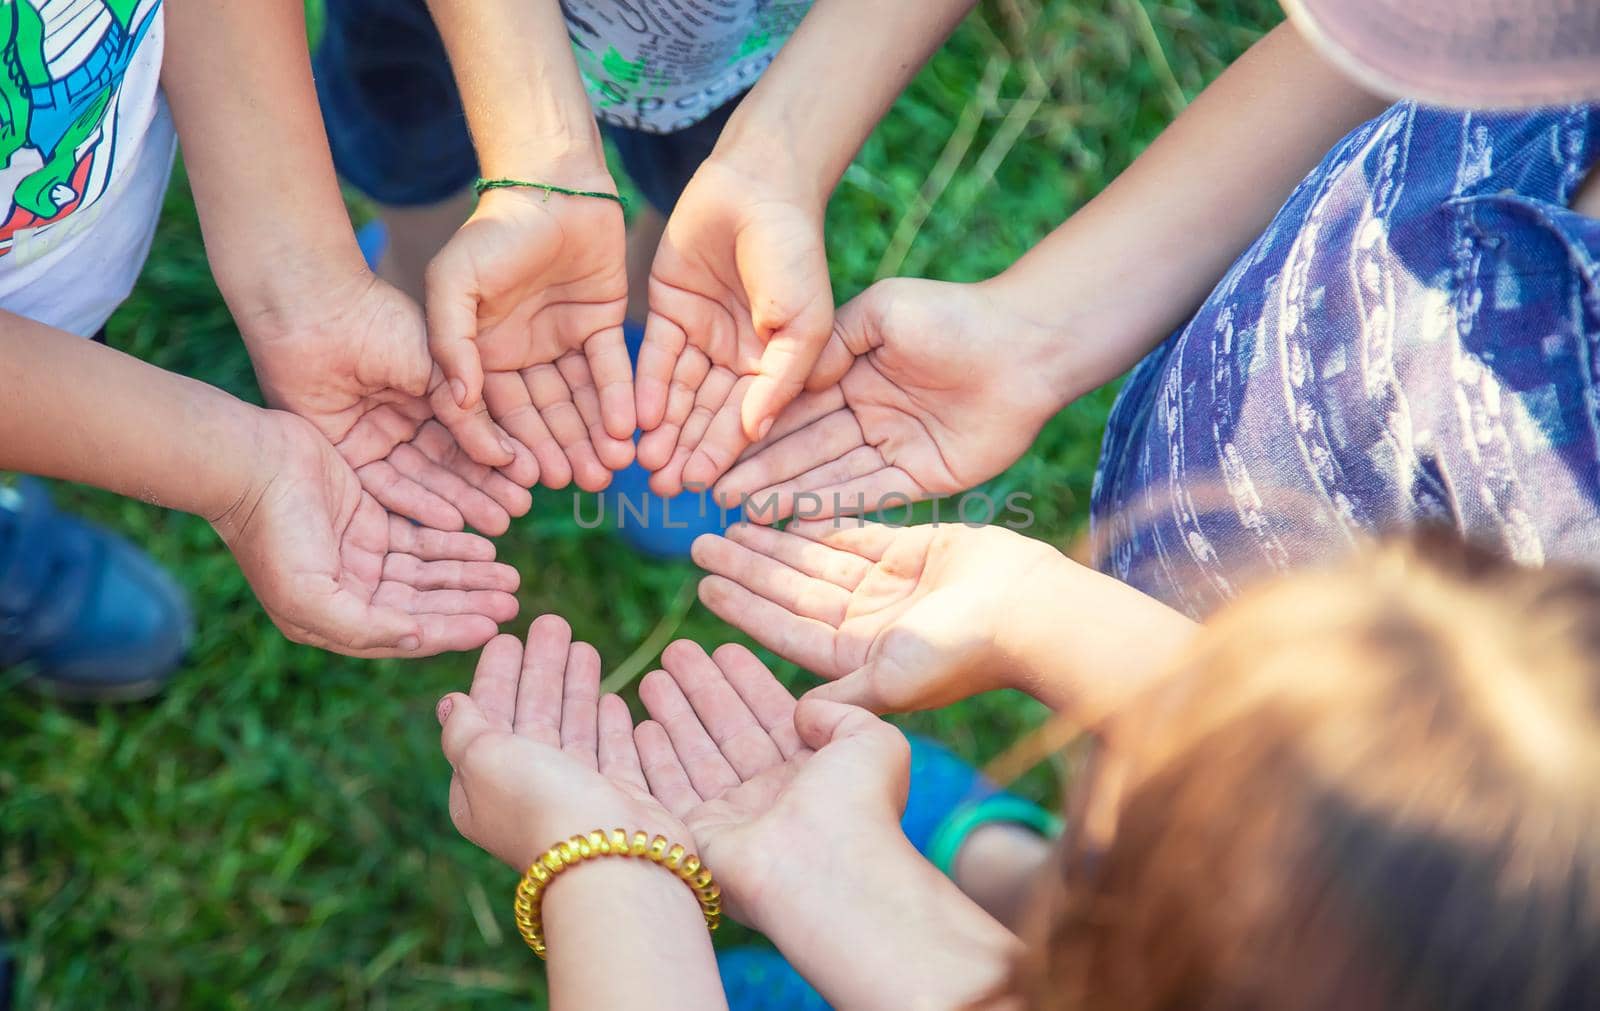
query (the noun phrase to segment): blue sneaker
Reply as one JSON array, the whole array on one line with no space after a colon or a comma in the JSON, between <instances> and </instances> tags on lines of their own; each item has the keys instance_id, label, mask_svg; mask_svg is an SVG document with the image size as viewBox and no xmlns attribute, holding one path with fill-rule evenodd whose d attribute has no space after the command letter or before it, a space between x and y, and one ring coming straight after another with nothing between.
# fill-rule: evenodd
<instances>
[{"instance_id":1,"label":"blue sneaker","mask_svg":"<svg viewBox=\"0 0 1600 1011\"><path fill-rule=\"evenodd\" d=\"M724 510L713 500L709 491L683 493L671 499L663 499L648 488L649 473L636 462L613 476L613 481L601 495L603 522L608 528L616 530L623 541L642 553L663 559L687 559L695 538L708 533L720 534L743 518L740 509ZM623 329L631 358L636 367L644 329L630 320Z\"/></svg>"},{"instance_id":2,"label":"blue sneaker","mask_svg":"<svg viewBox=\"0 0 1600 1011\"><path fill-rule=\"evenodd\" d=\"M192 620L183 591L153 560L117 535L54 510L43 482L23 477L11 484L0 484L0 668L25 667L31 675L30 685L46 694L72 701L132 701L158 694L182 660L192 634Z\"/></svg>"}]
</instances>

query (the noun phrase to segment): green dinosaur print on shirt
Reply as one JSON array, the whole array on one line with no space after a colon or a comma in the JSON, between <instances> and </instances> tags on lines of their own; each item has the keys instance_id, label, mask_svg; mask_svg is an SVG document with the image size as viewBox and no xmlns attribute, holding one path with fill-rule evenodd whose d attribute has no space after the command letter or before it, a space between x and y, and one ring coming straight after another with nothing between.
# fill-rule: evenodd
<instances>
[{"instance_id":1,"label":"green dinosaur print on shirt","mask_svg":"<svg viewBox=\"0 0 1600 1011\"><path fill-rule=\"evenodd\" d=\"M0 75L0 167L9 166L22 150L35 149L45 164L20 181L12 198L15 205L45 220L61 211L58 193L71 192L70 181L77 166L78 149L100 129L122 75L118 71L90 96L72 96L77 113L58 135L43 141L36 136L32 90L49 88L59 83L48 64L44 47L44 24L38 10L26 0L0 0L0 63L4 63L4 73ZM118 54L125 58L138 41L133 35L132 19L141 0L100 0L125 38L128 53Z\"/></svg>"}]
</instances>

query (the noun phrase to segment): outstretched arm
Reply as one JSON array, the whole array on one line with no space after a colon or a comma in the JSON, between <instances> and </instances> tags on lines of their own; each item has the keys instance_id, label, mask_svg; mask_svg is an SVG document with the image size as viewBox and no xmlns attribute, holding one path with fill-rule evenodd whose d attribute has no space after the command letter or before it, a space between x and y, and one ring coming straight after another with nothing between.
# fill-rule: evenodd
<instances>
[{"instance_id":1,"label":"outstretched arm","mask_svg":"<svg viewBox=\"0 0 1600 1011\"><path fill-rule=\"evenodd\" d=\"M168 0L165 10L170 38L161 80L174 113L214 275L243 336L268 404L305 416L361 473L415 438L427 420L437 417L473 462L504 468L511 481L526 486L538 478L533 458L482 415L459 411L432 366L419 307L371 274L361 257L341 196L312 83L302 2L292 0L231 3L224 0ZM407 467L408 450L369 485L390 505L423 522L436 522L438 515L413 508L429 487L456 485L447 466ZM493 527L508 522L507 500L486 514L466 505L477 523ZM456 477L476 478L471 468L455 467Z\"/></svg>"},{"instance_id":2,"label":"outstretched arm","mask_svg":"<svg viewBox=\"0 0 1600 1011\"><path fill-rule=\"evenodd\" d=\"M653 718L634 729L640 759L651 793L693 831L701 854L716 871L732 914L769 936L796 969L837 1007L871 1009L965 1006L998 989L1017 950L1016 939L916 851L899 826L908 787L910 751L902 733L858 708L818 699L796 702L754 655L742 647L725 645L709 656L692 642L677 642L663 653L664 670L651 673L640 685L640 696Z\"/></svg>"},{"instance_id":3,"label":"outstretched arm","mask_svg":"<svg viewBox=\"0 0 1600 1011\"><path fill-rule=\"evenodd\" d=\"M819 0L732 116L714 152L687 188L674 211L651 272L650 317L638 370L639 421L651 434L640 446L641 463L658 473L656 491L670 495L682 484L711 485L751 441L764 435L775 417L813 378L833 382L849 363L843 355L818 365L833 325L833 295L825 258L823 218L827 201L858 149L910 80L973 5L973 0Z\"/></svg>"},{"instance_id":4,"label":"outstretched arm","mask_svg":"<svg viewBox=\"0 0 1600 1011\"><path fill-rule=\"evenodd\" d=\"M1065 405L1118 376L1183 323L1268 223L1301 179L1347 131L1384 108L1320 58L1288 25L1271 32L1213 83L1120 178L998 278L972 285L895 278L875 285L841 310L823 361L855 360L835 386L800 396L759 446L742 458L717 487L721 499L778 495L777 517L790 516L798 493L816 493L831 516L834 502L899 495L920 499L963 491L995 476L1020 457L1045 422Z\"/></svg>"},{"instance_id":5,"label":"outstretched arm","mask_svg":"<svg viewBox=\"0 0 1600 1011\"><path fill-rule=\"evenodd\" d=\"M471 409L485 402L490 413L538 456L547 485L573 479L586 490L598 490L633 459L634 405L632 369L622 331L627 295L624 220L620 204L612 200L514 187L485 191L470 219L430 264L426 280L430 347L460 406ZM616 193L557 0L429 0L448 50L484 178L527 181L589 193Z\"/></svg>"},{"instance_id":6,"label":"outstretched arm","mask_svg":"<svg viewBox=\"0 0 1600 1011\"><path fill-rule=\"evenodd\" d=\"M95 343L5 313L0 316L0 467L76 481L206 517L223 537L270 617L294 640L360 656L420 656L480 646L516 611L517 571L493 562L493 546L479 536L421 528L389 513L360 488L356 474L309 424L289 414L256 408L204 384L172 374Z\"/></svg>"},{"instance_id":7,"label":"outstretched arm","mask_svg":"<svg viewBox=\"0 0 1600 1011\"><path fill-rule=\"evenodd\" d=\"M439 702L443 750L454 771L450 794L451 816L462 833L521 873L549 846L574 835L615 828L661 835L688 848L688 831L647 794L642 783L626 704L615 696L600 696L600 657L590 645L572 642L570 626L549 614L533 622L524 645L511 636L499 636L485 647L468 695L452 694ZM674 1011L714 1011L725 1006L709 934L696 896L674 873L643 860L609 856L585 861L561 873L545 892L540 910L547 945L551 1007L557 1011L584 1008L659 1008Z\"/></svg>"},{"instance_id":8,"label":"outstretched arm","mask_svg":"<svg viewBox=\"0 0 1600 1011\"><path fill-rule=\"evenodd\" d=\"M1108 187L991 284L1026 315L1050 320L1068 338L1062 349L1076 358L1082 393L1117 377L1183 323L1205 299L1229 267L1261 234L1301 180L1347 132L1385 109L1389 102L1365 91L1318 52L1287 22L1269 33L1212 83L1135 162Z\"/></svg>"}]
</instances>

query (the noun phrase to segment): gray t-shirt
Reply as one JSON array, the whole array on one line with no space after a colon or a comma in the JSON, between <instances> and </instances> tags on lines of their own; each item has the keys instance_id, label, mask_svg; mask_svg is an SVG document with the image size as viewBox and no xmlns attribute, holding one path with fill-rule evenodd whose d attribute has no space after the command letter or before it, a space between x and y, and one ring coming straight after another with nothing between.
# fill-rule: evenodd
<instances>
[{"instance_id":1,"label":"gray t-shirt","mask_svg":"<svg viewBox=\"0 0 1600 1011\"><path fill-rule=\"evenodd\" d=\"M607 123L652 133L671 133L690 127L754 84L810 8L809 0L561 0L581 72L598 117Z\"/></svg>"}]
</instances>

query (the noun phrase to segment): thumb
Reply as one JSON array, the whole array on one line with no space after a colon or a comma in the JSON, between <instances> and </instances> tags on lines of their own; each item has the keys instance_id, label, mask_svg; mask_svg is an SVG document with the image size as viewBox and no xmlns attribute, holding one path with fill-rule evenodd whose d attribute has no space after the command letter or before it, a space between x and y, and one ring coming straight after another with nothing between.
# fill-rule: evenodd
<instances>
[{"instance_id":1,"label":"thumb","mask_svg":"<svg viewBox=\"0 0 1600 1011\"><path fill-rule=\"evenodd\" d=\"M491 729L489 722L475 702L467 694L456 692L447 695L439 701L437 714L441 721L441 746L446 758L454 768L460 768L470 743Z\"/></svg>"},{"instance_id":2,"label":"thumb","mask_svg":"<svg viewBox=\"0 0 1600 1011\"><path fill-rule=\"evenodd\" d=\"M817 751L849 740L874 750L896 752L905 745L904 735L894 727L863 708L822 697L819 688L804 695L797 705L794 718L796 730L805 746Z\"/></svg>"},{"instance_id":3,"label":"thumb","mask_svg":"<svg viewBox=\"0 0 1600 1011\"><path fill-rule=\"evenodd\" d=\"M429 351L448 381L454 403L463 410L470 409L478 404L482 394L483 368L475 340L478 330L478 301L471 278L452 265L447 248L428 269L426 288L426 312Z\"/></svg>"},{"instance_id":4,"label":"thumb","mask_svg":"<svg viewBox=\"0 0 1600 1011\"><path fill-rule=\"evenodd\" d=\"M804 388L828 339L826 328L814 328L816 320L804 324L798 319L778 333L767 343L759 363L758 374L747 392L741 408L741 422L746 436L754 442L764 438L777 416Z\"/></svg>"},{"instance_id":5,"label":"thumb","mask_svg":"<svg viewBox=\"0 0 1600 1011\"><path fill-rule=\"evenodd\" d=\"M832 704L858 708L873 714L890 710L873 682L870 665L858 669L834 681L825 683L806 693L803 698Z\"/></svg>"}]
</instances>

